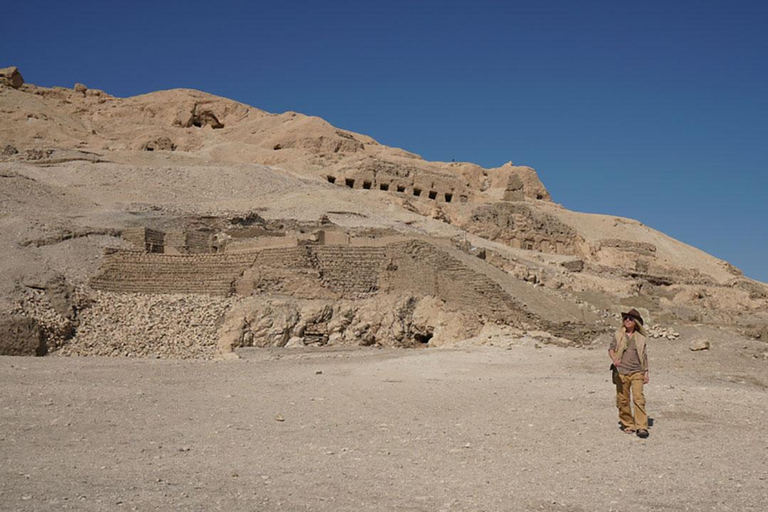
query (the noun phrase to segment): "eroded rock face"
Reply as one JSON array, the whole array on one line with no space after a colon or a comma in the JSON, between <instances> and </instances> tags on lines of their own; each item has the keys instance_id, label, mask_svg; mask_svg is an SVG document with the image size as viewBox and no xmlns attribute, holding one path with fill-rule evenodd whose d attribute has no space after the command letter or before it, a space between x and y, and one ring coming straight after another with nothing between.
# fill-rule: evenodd
<instances>
[{"instance_id":1,"label":"eroded rock face","mask_svg":"<svg viewBox=\"0 0 768 512\"><path fill-rule=\"evenodd\" d=\"M512 247L547 253L572 255L577 254L578 237L575 231L555 218L536 211L524 203L516 202L502 202L480 205L474 208L468 217L456 219L453 223L474 234L493 241L501 242Z\"/></svg>"},{"instance_id":2,"label":"eroded rock face","mask_svg":"<svg viewBox=\"0 0 768 512\"><path fill-rule=\"evenodd\" d=\"M267 143L271 144L271 149L277 151L287 149L303 149L317 152L338 153L352 153L363 150L363 144L351 135L341 131L337 131L328 135L321 135L308 137L294 134L286 134L271 140Z\"/></svg>"},{"instance_id":3,"label":"eroded rock face","mask_svg":"<svg viewBox=\"0 0 768 512\"><path fill-rule=\"evenodd\" d=\"M174 124L185 128L194 127L203 128L201 127L209 126L214 129L219 129L224 127L224 124L220 121L215 113L211 109L205 108L200 108L196 103L193 107L191 112L178 118Z\"/></svg>"},{"instance_id":4,"label":"eroded rock face","mask_svg":"<svg viewBox=\"0 0 768 512\"><path fill-rule=\"evenodd\" d=\"M240 301L229 311L220 328L218 345L221 352L225 353L242 346L268 347L342 345L415 347L425 345L436 346L473 336L482 328L482 321L475 315L448 311L443 301L434 297L417 297L406 295L384 295L369 299L356 301L330 301L287 298L249 297Z\"/></svg>"},{"instance_id":5,"label":"eroded rock face","mask_svg":"<svg viewBox=\"0 0 768 512\"><path fill-rule=\"evenodd\" d=\"M5 315L0 317L0 355L17 356L44 356L47 352L47 348L40 328L37 322L32 318L16 315Z\"/></svg>"}]
</instances>

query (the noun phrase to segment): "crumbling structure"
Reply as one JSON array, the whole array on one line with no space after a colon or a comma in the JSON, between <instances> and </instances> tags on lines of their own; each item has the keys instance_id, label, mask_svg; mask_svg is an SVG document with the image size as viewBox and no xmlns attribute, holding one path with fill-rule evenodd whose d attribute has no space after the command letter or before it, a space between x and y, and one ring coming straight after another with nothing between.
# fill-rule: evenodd
<instances>
[{"instance_id":1,"label":"crumbling structure","mask_svg":"<svg viewBox=\"0 0 768 512\"><path fill-rule=\"evenodd\" d=\"M521 285L517 279L488 265L478 257L467 254L449 243L411 237L393 236L372 238L352 237L342 231L321 229L303 236L263 237L270 243L245 249L236 243L232 251L225 244L219 251L205 254L171 254L150 250L110 250L106 252L100 273L90 281L94 289L110 293L165 294L204 294L212 296L248 298L253 308L271 310L269 325L285 323L276 335L273 328L255 335L247 321L236 329L225 328L229 341L223 344L222 350L240 345L284 345L298 333L304 345L306 327L301 319L307 316L314 318L319 303L329 310L324 321L314 320L310 338L315 345L336 342L393 345L430 342L435 334L453 322L452 330L460 329L463 337L475 336L487 323L521 329L553 329L554 323L521 302L514 290ZM390 325L377 327L365 336L348 334L341 339L346 327L342 321L334 332L329 326L334 315L377 318L381 304L399 311L396 323L406 326L399 331ZM583 343L594 332L572 317L560 333ZM415 323L413 316L418 304L430 304L431 317ZM247 310L224 321L225 325L241 322L242 317L257 315L255 311ZM144 231L151 239L160 239L158 232ZM435 342L447 343L448 333ZM288 317L296 318L293 324L284 320ZM280 307L274 307L274 300L282 301Z\"/></svg>"}]
</instances>

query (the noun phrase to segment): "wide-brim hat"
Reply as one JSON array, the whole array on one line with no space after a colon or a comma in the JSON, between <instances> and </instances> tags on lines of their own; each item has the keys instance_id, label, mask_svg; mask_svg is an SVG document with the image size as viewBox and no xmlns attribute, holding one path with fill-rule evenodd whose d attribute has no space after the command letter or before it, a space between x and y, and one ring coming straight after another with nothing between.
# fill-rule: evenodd
<instances>
[{"instance_id":1,"label":"wide-brim hat","mask_svg":"<svg viewBox=\"0 0 768 512\"><path fill-rule=\"evenodd\" d=\"M641 315L636 309L632 308L627 312L622 312L621 314L623 319L627 317L633 318L635 320L641 325L645 325L643 319Z\"/></svg>"}]
</instances>

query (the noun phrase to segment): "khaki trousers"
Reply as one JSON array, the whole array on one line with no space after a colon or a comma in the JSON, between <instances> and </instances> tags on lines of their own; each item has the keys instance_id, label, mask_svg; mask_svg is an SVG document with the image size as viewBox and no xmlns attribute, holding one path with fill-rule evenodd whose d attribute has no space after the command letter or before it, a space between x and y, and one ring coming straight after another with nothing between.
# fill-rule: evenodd
<instances>
[{"instance_id":1,"label":"khaki trousers","mask_svg":"<svg viewBox=\"0 0 768 512\"><path fill-rule=\"evenodd\" d=\"M635 430L643 429L648 430L648 419L645 408L645 399L643 391L644 381L644 372L638 372L626 375L614 371L613 379L616 386L616 401L619 412L619 419L622 427ZM634 417L630 405L630 392L634 409Z\"/></svg>"}]
</instances>

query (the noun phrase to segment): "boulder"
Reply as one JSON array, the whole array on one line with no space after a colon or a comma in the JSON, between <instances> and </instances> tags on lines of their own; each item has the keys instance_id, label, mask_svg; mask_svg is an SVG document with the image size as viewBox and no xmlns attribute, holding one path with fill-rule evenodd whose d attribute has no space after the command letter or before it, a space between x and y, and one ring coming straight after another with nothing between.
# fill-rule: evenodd
<instances>
[{"instance_id":1,"label":"boulder","mask_svg":"<svg viewBox=\"0 0 768 512\"><path fill-rule=\"evenodd\" d=\"M33 319L17 315L0 316L0 355L21 356L44 356L47 352L47 347L41 330L37 322Z\"/></svg>"},{"instance_id":2,"label":"boulder","mask_svg":"<svg viewBox=\"0 0 768 512\"><path fill-rule=\"evenodd\" d=\"M289 339L285 346L285 348L293 348L304 347L305 345L304 338L296 336L294 336Z\"/></svg>"},{"instance_id":3,"label":"boulder","mask_svg":"<svg viewBox=\"0 0 768 512\"><path fill-rule=\"evenodd\" d=\"M9 157L18 154L19 152L15 146L8 144L2 149L0 149L0 156L7 157Z\"/></svg>"},{"instance_id":4,"label":"boulder","mask_svg":"<svg viewBox=\"0 0 768 512\"><path fill-rule=\"evenodd\" d=\"M84 84L80 83L76 83L74 86L74 90L84 96L86 96L88 89Z\"/></svg>"},{"instance_id":5,"label":"boulder","mask_svg":"<svg viewBox=\"0 0 768 512\"><path fill-rule=\"evenodd\" d=\"M579 259L571 260L561 263L561 266L568 270L572 272L582 272L584 268L584 261Z\"/></svg>"},{"instance_id":6,"label":"boulder","mask_svg":"<svg viewBox=\"0 0 768 512\"><path fill-rule=\"evenodd\" d=\"M144 151L172 151L176 150L177 145L173 143L170 138L163 136L150 140L146 142L142 145L140 149Z\"/></svg>"},{"instance_id":7,"label":"boulder","mask_svg":"<svg viewBox=\"0 0 768 512\"><path fill-rule=\"evenodd\" d=\"M25 83L21 74L15 66L11 66L6 68L0 69L0 85L5 85L17 89L19 88Z\"/></svg>"},{"instance_id":8,"label":"boulder","mask_svg":"<svg viewBox=\"0 0 768 512\"><path fill-rule=\"evenodd\" d=\"M710 342L705 340L694 340L690 345L689 347L691 351L699 351L708 350L710 347Z\"/></svg>"},{"instance_id":9,"label":"boulder","mask_svg":"<svg viewBox=\"0 0 768 512\"><path fill-rule=\"evenodd\" d=\"M75 308L73 303L74 299L74 287L67 281L63 275L56 274L47 281L45 289L45 294L54 310L63 317L69 319L73 319L75 315Z\"/></svg>"}]
</instances>

